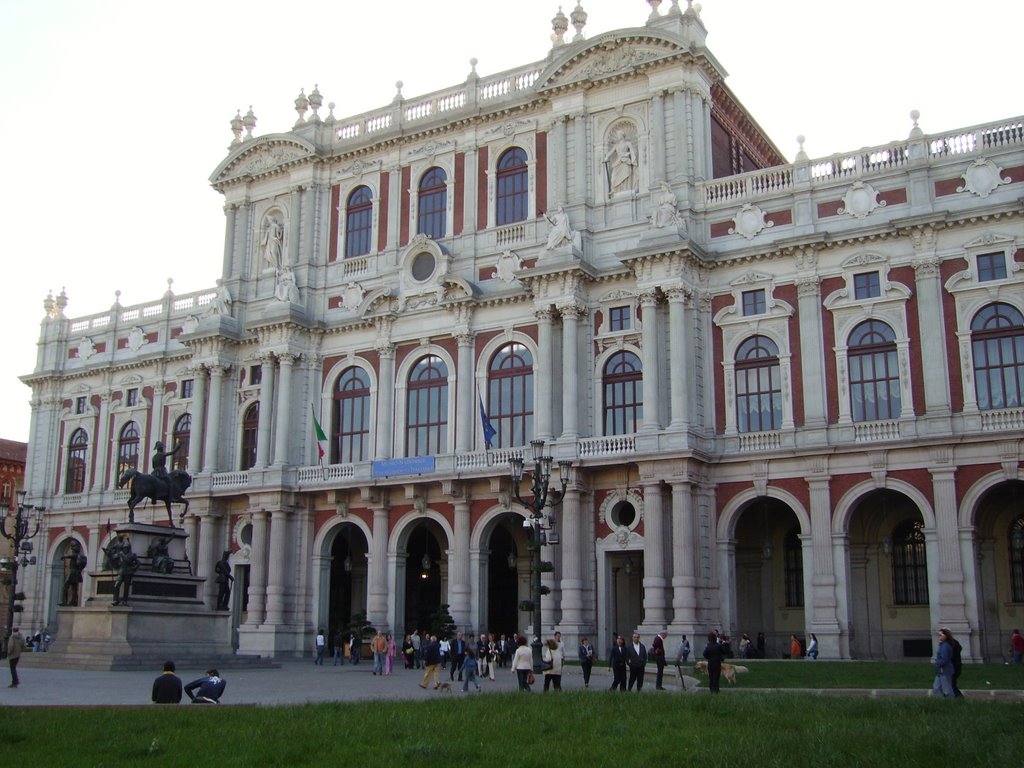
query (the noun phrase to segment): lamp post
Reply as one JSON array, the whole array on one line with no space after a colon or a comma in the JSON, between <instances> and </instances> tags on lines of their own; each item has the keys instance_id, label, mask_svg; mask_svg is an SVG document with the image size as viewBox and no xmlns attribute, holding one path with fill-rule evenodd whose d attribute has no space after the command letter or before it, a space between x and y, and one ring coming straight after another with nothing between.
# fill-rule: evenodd
<instances>
[{"instance_id":1,"label":"lamp post","mask_svg":"<svg viewBox=\"0 0 1024 768\"><path fill-rule=\"evenodd\" d=\"M541 547L545 544L553 545L558 543L557 534L549 533L555 526L555 517L552 511L544 515L545 507L553 508L562 503L570 477L571 461L565 460L558 461L561 490L553 490L549 487L552 473L553 457L544 454L544 440L532 440L531 444L533 465L530 498L524 499L520 492L520 486L524 476L524 459L520 456L515 456L510 460L512 485L516 501L529 511L529 516L524 522L524 528L530 528L531 572L531 599L520 604L520 609L532 611L534 639L532 645L534 673L542 672L542 642L540 637L542 622L541 597L551 591L541 583L541 572L553 570L552 563L541 561Z\"/></svg>"},{"instance_id":2,"label":"lamp post","mask_svg":"<svg viewBox=\"0 0 1024 768\"><path fill-rule=\"evenodd\" d=\"M7 620L2 651L5 658L10 639L13 633L18 571L19 566L24 567L36 564L36 556L32 554L33 548L31 541L38 533L41 525L44 508L25 504L26 491L21 490L17 492L17 508L12 515L5 499L3 516L0 520L0 532L7 539L13 542L13 557L3 559L0 563L5 571L10 574L10 589L7 610ZM29 532L33 514L35 513L34 528ZM12 528L9 532L9 521Z\"/></svg>"}]
</instances>

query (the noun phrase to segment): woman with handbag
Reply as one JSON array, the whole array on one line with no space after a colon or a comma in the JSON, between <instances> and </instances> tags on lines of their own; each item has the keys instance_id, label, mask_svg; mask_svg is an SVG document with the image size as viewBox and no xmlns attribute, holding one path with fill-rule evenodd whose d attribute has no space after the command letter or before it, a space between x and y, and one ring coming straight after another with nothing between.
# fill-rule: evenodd
<instances>
[{"instance_id":1,"label":"woman with handbag","mask_svg":"<svg viewBox=\"0 0 1024 768\"><path fill-rule=\"evenodd\" d=\"M544 680L544 686L543 690L547 691L551 685L556 690L561 690L561 682L564 654L562 649L557 641L549 638L542 652L542 656Z\"/></svg>"},{"instance_id":2,"label":"woman with handbag","mask_svg":"<svg viewBox=\"0 0 1024 768\"><path fill-rule=\"evenodd\" d=\"M527 645L526 636L519 636L517 642L517 647L515 652L512 657L512 670L518 679L519 690L530 691L531 680L529 679L533 677L533 659L531 650Z\"/></svg>"}]
</instances>

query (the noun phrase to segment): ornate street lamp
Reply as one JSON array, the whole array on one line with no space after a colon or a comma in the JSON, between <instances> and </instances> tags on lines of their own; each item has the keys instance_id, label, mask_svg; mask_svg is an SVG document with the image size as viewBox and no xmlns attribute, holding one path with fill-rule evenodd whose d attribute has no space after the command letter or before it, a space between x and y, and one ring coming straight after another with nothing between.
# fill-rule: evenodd
<instances>
[{"instance_id":1,"label":"ornate street lamp","mask_svg":"<svg viewBox=\"0 0 1024 768\"><path fill-rule=\"evenodd\" d=\"M553 570L552 562L541 560L541 547L546 544L553 545L558 544L558 535L552 532L555 525L554 511L544 515L545 506L552 509L560 505L565 495L572 468L570 460L558 461L561 490L553 490L549 487L552 473L553 457L544 454L544 440L532 440L531 444L533 465L530 498L524 499L520 492L520 485L524 477L524 458L515 455L510 461L513 489L516 500L530 513L523 526L531 530L529 546L532 555L531 578L531 599L519 603L522 611L532 611L534 639L532 645L534 673L542 672L542 643L540 635L542 624L541 597L551 591L541 583L541 573Z\"/></svg>"},{"instance_id":2,"label":"ornate street lamp","mask_svg":"<svg viewBox=\"0 0 1024 768\"><path fill-rule=\"evenodd\" d=\"M9 574L10 586L6 625L2 653L5 658L9 642L13 633L14 615L16 611L17 587L18 568L36 564L36 558L31 541L39 532L45 508L41 506L25 505L26 491L21 490L17 492L17 508L12 516L12 511L4 501L3 517L0 521L0 531L5 538L13 542L13 557L4 559L3 568ZM34 512L34 526L30 534L29 530Z\"/></svg>"}]
</instances>

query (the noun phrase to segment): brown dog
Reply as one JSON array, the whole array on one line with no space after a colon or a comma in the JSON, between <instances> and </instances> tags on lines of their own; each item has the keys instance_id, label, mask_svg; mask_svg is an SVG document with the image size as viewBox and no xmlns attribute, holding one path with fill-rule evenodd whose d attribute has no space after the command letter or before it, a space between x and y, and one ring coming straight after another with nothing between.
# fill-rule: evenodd
<instances>
[{"instance_id":1,"label":"brown dog","mask_svg":"<svg viewBox=\"0 0 1024 768\"><path fill-rule=\"evenodd\" d=\"M440 691L443 693L452 693L452 688L450 683L442 683L440 686Z\"/></svg>"},{"instance_id":2,"label":"brown dog","mask_svg":"<svg viewBox=\"0 0 1024 768\"><path fill-rule=\"evenodd\" d=\"M749 671L747 667L723 662L721 666L721 672L723 677L731 684L735 684L736 680L736 673L747 672ZM707 669L708 663L704 659L695 663L695 670L707 674Z\"/></svg>"}]
</instances>

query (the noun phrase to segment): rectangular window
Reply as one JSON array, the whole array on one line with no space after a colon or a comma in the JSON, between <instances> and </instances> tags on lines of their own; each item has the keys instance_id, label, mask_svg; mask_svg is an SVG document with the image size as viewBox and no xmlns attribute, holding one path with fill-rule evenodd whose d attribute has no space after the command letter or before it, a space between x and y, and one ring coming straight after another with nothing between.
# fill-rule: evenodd
<instances>
[{"instance_id":1,"label":"rectangular window","mask_svg":"<svg viewBox=\"0 0 1024 768\"><path fill-rule=\"evenodd\" d=\"M129 407L134 407L138 405L138 388L132 388L127 391L126 400L126 405Z\"/></svg>"},{"instance_id":2,"label":"rectangular window","mask_svg":"<svg viewBox=\"0 0 1024 768\"><path fill-rule=\"evenodd\" d=\"M262 365L255 365L250 367L249 371L250 383L253 386L261 384L262 378Z\"/></svg>"},{"instance_id":3,"label":"rectangular window","mask_svg":"<svg viewBox=\"0 0 1024 768\"><path fill-rule=\"evenodd\" d=\"M181 392L181 397L184 399L189 399L193 397L194 381L193 379L187 379L182 381Z\"/></svg>"},{"instance_id":4,"label":"rectangular window","mask_svg":"<svg viewBox=\"0 0 1024 768\"><path fill-rule=\"evenodd\" d=\"M612 332L629 330L631 326L631 309L628 305L627 306L612 307L609 312L609 330Z\"/></svg>"},{"instance_id":5,"label":"rectangular window","mask_svg":"<svg viewBox=\"0 0 1024 768\"><path fill-rule=\"evenodd\" d=\"M880 297L880 285L879 272L871 272L856 274L854 276L855 299L866 299Z\"/></svg>"},{"instance_id":6,"label":"rectangular window","mask_svg":"<svg viewBox=\"0 0 1024 768\"><path fill-rule=\"evenodd\" d=\"M982 254L977 257L977 265L979 282L989 281L1001 279L1005 279L1007 275L1006 270L1005 255L1002 251L996 253Z\"/></svg>"},{"instance_id":7,"label":"rectangular window","mask_svg":"<svg viewBox=\"0 0 1024 768\"><path fill-rule=\"evenodd\" d=\"M80 415L85 413L86 409L86 396L81 396L76 398L75 407L75 414Z\"/></svg>"},{"instance_id":8,"label":"rectangular window","mask_svg":"<svg viewBox=\"0 0 1024 768\"><path fill-rule=\"evenodd\" d=\"M742 292L742 308L744 316L760 315L766 313L766 301L764 288L756 290Z\"/></svg>"}]
</instances>

